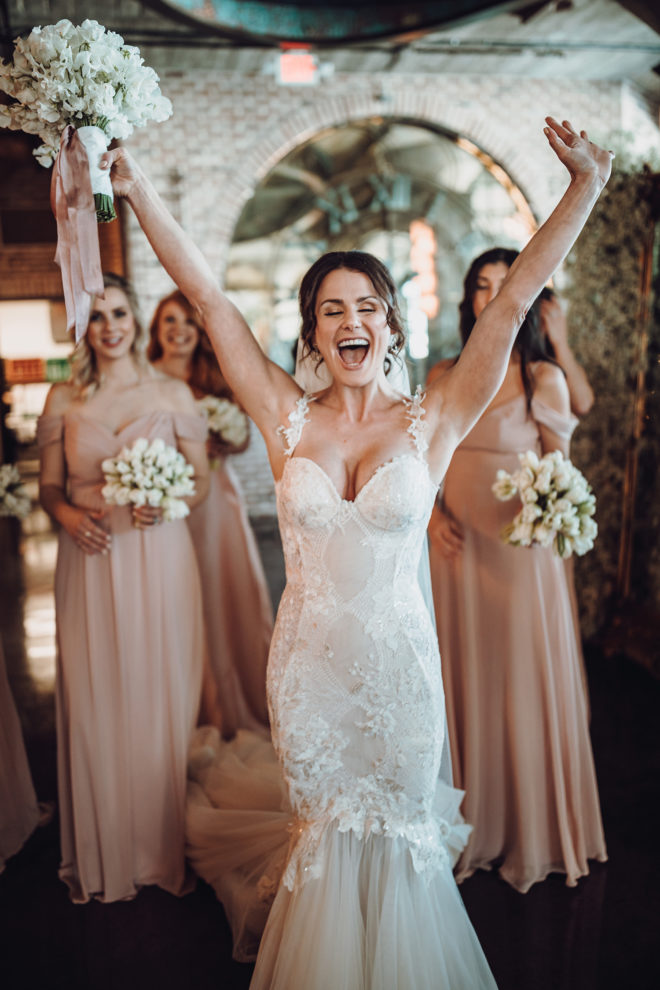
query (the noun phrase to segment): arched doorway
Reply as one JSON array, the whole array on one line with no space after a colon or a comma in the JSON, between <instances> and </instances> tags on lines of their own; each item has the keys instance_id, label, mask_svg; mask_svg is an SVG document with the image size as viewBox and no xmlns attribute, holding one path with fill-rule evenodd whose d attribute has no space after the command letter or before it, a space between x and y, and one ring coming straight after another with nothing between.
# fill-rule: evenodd
<instances>
[{"instance_id":1,"label":"arched doorway","mask_svg":"<svg viewBox=\"0 0 660 990\"><path fill-rule=\"evenodd\" d=\"M264 177L243 209L235 228L224 282L270 355L286 368L292 367L292 350L298 331L296 292L303 272L323 251L355 248L372 252L388 264L404 297L410 331L408 349L414 380L422 380L429 362L457 352L457 306L461 296L462 279L472 258L495 243L518 248L525 243L537 225L528 203L509 175L483 151L457 134L403 118L371 117L324 129L292 150Z\"/></svg>"}]
</instances>

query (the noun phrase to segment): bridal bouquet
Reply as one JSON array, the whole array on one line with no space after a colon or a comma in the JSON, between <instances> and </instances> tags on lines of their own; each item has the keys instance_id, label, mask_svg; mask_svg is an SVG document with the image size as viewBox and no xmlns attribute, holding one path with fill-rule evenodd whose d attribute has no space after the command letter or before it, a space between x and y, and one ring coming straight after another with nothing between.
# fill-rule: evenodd
<instances>
[{"instance_id":1,"label":"bridal bouquet","mask_svg":"<svg viewBox=\"0 0 660 990\"><path fill-rule=\"evenodd\" d=\"M11 517L22 519L26 518L31 508L31 500L22 482L16 465L7 463L0 466L0 516Z\"/></svg>"},{"instance_id":2,"label":"bridal bouquet","mask_svg":"<svg viewBox=\"0 0 660 990\"><path fill-rule=\"evenodd\" d=\"M103 461L101 466L107 483L102 487L102 495L108 504L119 505L162 507L163 518L168 521L185 518L189 513L189 507L182 498L194 494L193 469L180 452L158 437L150 442L144 438L138 438L131 447L124 447L117 456Z\"/></svg>"},{"instance_id":3,"label":"bridal bouquet","mask_svg":"<svg viewBox=\"0 0 660 990\"><path fill-rule=\"evenodd\" d=\"M98 219L102 221L114 219L113 195L108 172L98 169L98 159L111 140L128 138L135 127L144 126L149 120L164 121L173 113L170 101L161 95L155 71L144 65L138 48L124 44L121 36L88 19L78 26L63 18L57 24L34 28L26 39L16 38L13 62L0 62L0 89L13 99L9 105L0 105L0 126L38 135L44 143L33 152L41 164L49 168L57 155L63 130L68 125L74 125L90 159L90 172Z\"/></svg>"},{"instance_id":4,"label":"bridal bouquet","mask_svg":"<svg viewBox=\"0 0 660 990\"><path fill-rule=\"evenodd\" d=\"M220 398L213 395L206 395L196 403L207 420L208 431L217 435L224 442L232 446L241 447L249 437L249 425L247 416L236 403L226 398Z\"/></svg>"},{"instance_id":5,"label":"bridal bouquet","mask_svg":"<svg viewBox=\"0 0 660 990\"><path fill-rule=\"evenodd\" d=\"M518 494L523 506L501 533L504 542L521 546L539 545L552 548L561 558L568 558L573 554L582 555L592 548L597 532L597 525L593 518L596 501L589 485L579 470L557 450L540 458L532 450L518 455L521 467L512 474L500 469L491 490L499 500L506 501Z\"/></svg>"}]
</instances>

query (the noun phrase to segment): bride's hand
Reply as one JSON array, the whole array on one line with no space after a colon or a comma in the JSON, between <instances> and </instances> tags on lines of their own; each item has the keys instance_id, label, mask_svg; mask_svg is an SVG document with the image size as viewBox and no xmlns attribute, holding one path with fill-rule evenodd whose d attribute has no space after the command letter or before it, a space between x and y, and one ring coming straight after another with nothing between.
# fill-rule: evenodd
<instances>
[{"instance_id":1,"label":"bride's hand","mask_svg":"<svg viewBox=\"0 0 660 990\"><path fill-rule=\"evenodd\" d=\"M140 170L137 164L125 148L120 147L104 153L99 162L101 168L110 170L110 177L115 195L122 197L129 196L139 179L141 174Z\"/></svg>"},{"instance_id":2,"label":"bride's hand","mask_svg":"<svg viewBox=\"0 0 660 990\"><path fill-rule=\"evenodd\" d=\"M607 182L611 171L613 153L601 148L589 140L586 131L576 132L568 120L564 120L561 124L551 117L546 117L546 125L544 132L552 149L574 179L581 175L597 175L603 185Z\"/></svg>"}]
</instances>

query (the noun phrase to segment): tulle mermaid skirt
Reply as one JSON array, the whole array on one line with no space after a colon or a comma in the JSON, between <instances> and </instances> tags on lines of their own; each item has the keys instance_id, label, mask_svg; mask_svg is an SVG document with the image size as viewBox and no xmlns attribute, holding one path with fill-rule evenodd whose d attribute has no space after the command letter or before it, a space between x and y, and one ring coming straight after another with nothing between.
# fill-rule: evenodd
<instances>
[{"instance_id":1,"label":"tulle mermaid skirt","mask_svg":"<svg viewBox=\"0 0 660 990\"><path fill-rule=\"evenodd\" d=\"M315 875L290 889L280 880L297 837L275 753L271 744L251 732L241 732L229 743L222 742L214 729L204 728L196 732L190 758L186 829L188 857L197 872L214 888L225 909L234 935L234 956L241 961L253 960L259 951L250 990L479 990L496 986L453 879L450 859L431 874L415 870L408 840L373 833L365 838L327 822L317 848ZM453 804L440 812L455 816L461 793L445 787L442 797ZM452 854L457 855L470 829L457 823Z\"/></svg>"}]
</instances>

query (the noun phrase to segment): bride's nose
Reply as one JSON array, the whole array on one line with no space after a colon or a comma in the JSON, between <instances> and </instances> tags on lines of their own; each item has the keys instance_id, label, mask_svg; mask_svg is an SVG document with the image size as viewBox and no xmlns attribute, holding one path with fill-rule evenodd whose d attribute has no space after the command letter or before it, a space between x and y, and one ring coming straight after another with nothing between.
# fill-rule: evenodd
<instances>
[{"instance_id":1,"label":"bride's nose","mask_svg":"<svg viewBox=\"0 0 660 990\"><path fill-rule=\"evenodd\" d=\"M361 321L360 314L356 311L351 312L347 311L344 318L344 329L349 330L353 330L358 329L361 325Z\"/></svg>"}]
</instances>

